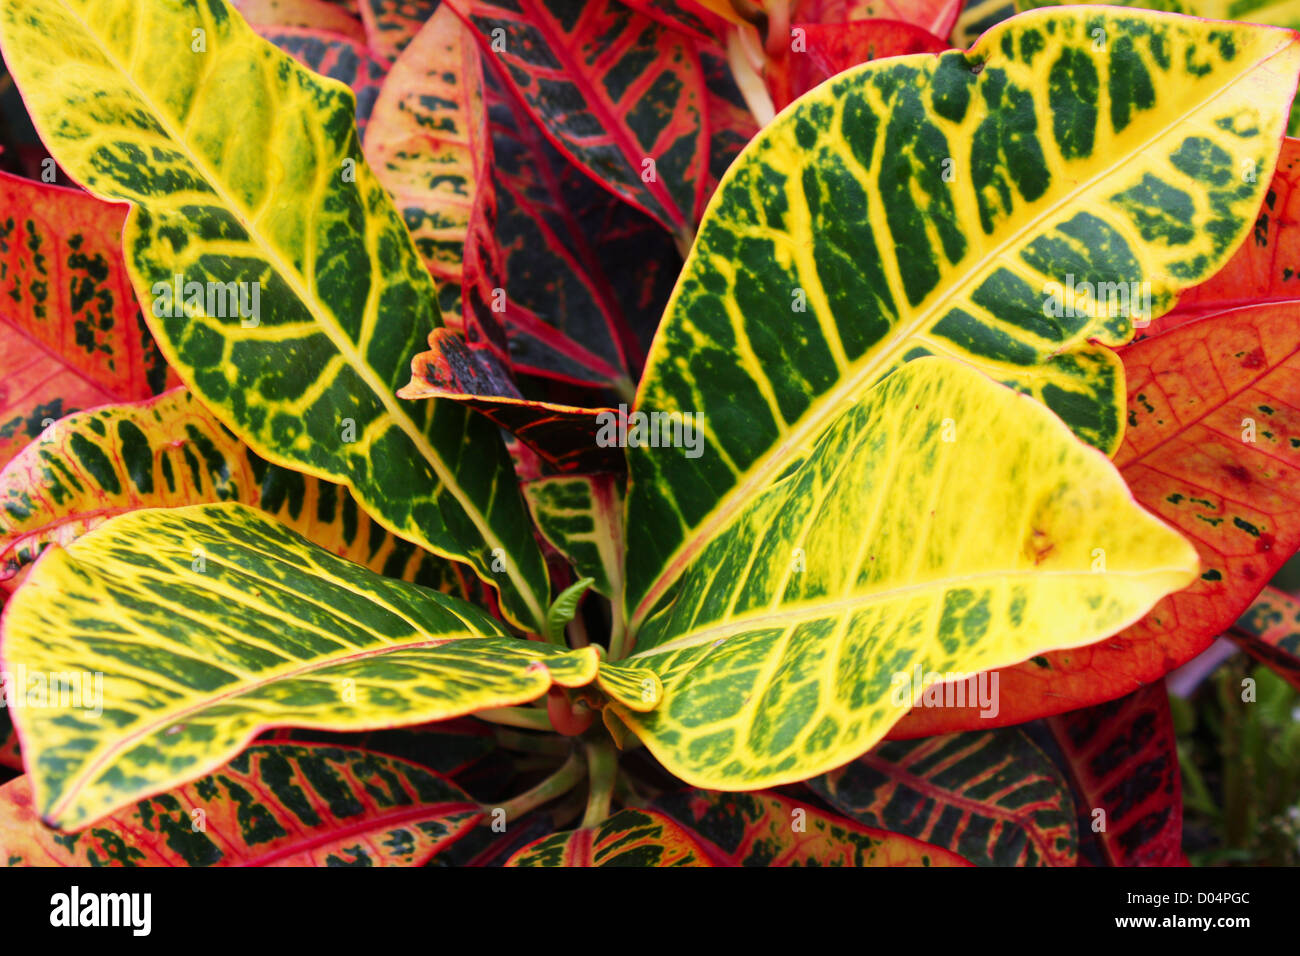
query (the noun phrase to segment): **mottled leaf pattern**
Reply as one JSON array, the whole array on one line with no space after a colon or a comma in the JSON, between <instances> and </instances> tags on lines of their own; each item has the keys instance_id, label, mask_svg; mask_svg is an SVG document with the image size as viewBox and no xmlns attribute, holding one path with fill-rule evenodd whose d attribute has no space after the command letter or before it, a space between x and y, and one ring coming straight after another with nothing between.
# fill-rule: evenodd
<instances>
[{"instance_id":1,"label":"mottled leaf pattern","mask_svg":"<svg viewBox=\"0 0 1300 956\"><path fill-rule=\"evenodd\" d=\"M706 441L700 458L629 448L627 611L632 629L639 628L679 575L748 502L804 456L842 409L889 370L921 353L957 357L1041 400L1085 440L1109 453L1123 438L1123 368L1110 349L1133 334L1128 309L1046 309L1048 282L1151 283L1153 314L1169 308L1174 292L1214 273L1247 234L1263 197L1285 120L1283 106L1300 70L1300 41L1283 31L1097 8L1072 7L1024 14L986 34L972 51L882 60L863 65L820 87L767 126L734 164L715 196L658 333L638 393L638 410L703 413ZM1258 182L1242 182L1236 172L1244 159L1255 164ZM1093 52L1090 30L1106 30L1106 52Z\"/></svg>"},{"instance_id":2,"label":"mottled leaf pattern","mask_svg":"<svg viewBox=\"0 0 1300 956\"><path fill-rule=\"evenodd\" d=\"M1300 601L1274 588L1265 588L1227 634L1254 658L1270 667L1294 687L1300 690Z\"/></svg>"},{"instance_id":3,"label":"mottled leaf pattern","mask_svg":"<svg viewBox=\"0 0 1300 956\"><path fill-rule=\"evenodd\" d=\"M264 462L231 434L183 386L141 403L107 406L63 418L48 429L48 440L31 444L0 472L0 581L12 576L54 542L65 545L113 516L140 508L181 506L209 502L236 501L259 507L319 546L374 571L468 597L477 593L476 580L464 569L392 535L360 509L346 488Z\"/></svg>"},{"instance_id":4,"label":"mottled leaf pattern","mask_svg":"<svg viewBox=\"0 0 1300 956\"><path fill-rule=\"evenodd\" d=\"M689 833L670 818L654 811L626 809L611 816L597 827L553 834L532 843L515 853L506 866L648 867L711 866L705 852Z\"/></svg>"},{"instance_id":5,"label":"mottled leaf pattern","mask_svg":"<svg viewBox=\"0 0 1300 956\"><path fill-rule=\"evenodd\" d=\"M70 836L42 827L26 776L0 787L0 864L32 866L421 866L468 834L483 815L478 805L449 780L411 763L357 749L318 745L256 744L213 773L135 804Z\"/></svg>"},{"instance_id":6,"label":"mottled leaf pattern","mask_svg":"<svg viewBox=\"0 0 1300 956\"><path fill-rule=\"evenodd\" d=\"M1196 544L1201 572L1191 587L1163 599L1141 621L1093 646L1045 653L1000 674L1004 703L995 723L1004 725L1100 703L1132 693L1202 652L1244 612L1254 597L1300 545L1300 399L1300 331L1293 304L1262 303L1205 316L1129 346L1122 351L1129 392L1128 431L1115 461L1137 500ZM901 735L919 736L990 725L968 707L913 711L897 729Z\"/></svg>"},{"instance_id":7,"label":"mottled leaf pattern","mask_svg":"<svg viewBox=\"0 0 1300 956\"><path fill-rule=\"evenodd\" d=\"M889 742L848 764L809 782L836 809L867 825L908 836L953 851L978 866L1074 866L1079 842L1070 787L1047 756L1019 730L941 736L919 741Z\"/></svg>"},{"instance_id":8,"label":"mottled leaf pattern","mask_svg":"<svg viewBox=\"0 0 1300 956\"><path fill-rule=\"evenodd\" d=\"M375 57L362 43L350 38L315 29L283 26L258 26L258 33L316 73L344 83L355 95L355 121L361 136L365 137L369 121L387 71L387 64Z\"/></svg>"},{"instance_id":9,"label":"mottled leaf pattern","mask_svg":"<svg viewBox=\"0 0 1300 956\"><path fill-rule=\"evenodd\" d=\"M586 3L581 0L447 0L477 31L487 56L499 58L512 84L549 137L599 183L660 221L669 230L690 236L704 206L708 161L706 101L702 67L689 39L618 3Z\"/></svg>"},{"instance_id":10,"label":"mottled leaf pattern","mask_svg":"<svg viewBox=\"0 0 1300 956\"><path fill-rule=\"evenodd\" d=\"M406 46L435 13L439 6L439 0L360 0L360 14L364 25L369 47L375 55L391 63L397 59Z\"/></svg>"},{"instance_id":11,"label":"mottled leaf pattern","mask_svg":"<svg viewBox=\"0 0 1300 956\"><path fill-rule=\"evenodd\" d=\"M63 548L46 553L8 606L3 620L3 664L12 674L103 673L102 718L67 694L54 706L20 706L13 716L21 732L36 806L45 821L67 828L81 826L134 801L210 771L240 751L260 730L277 725L351 731L420 723L535 699L554 683L576 688L594 680L599 660L594 647L571 651L508 636L500 624L472 605L436 591L384 577L319 549L262 513L241 504L136 511L115 518Z\"/></svg>"},{"instance_id":12,"label":"mottled leaf pattern","mask_svg":"<svg viewBox=\"0 0 1300 956\"><path fill-rule=\"evenodd\" d=\"M504 82L489 75L487 95L490 104L498 207L497 235L508 283L504 304L513 367L519 371L567 382L608 387L630 399L644 356L681 265L672 241L656 222L592 182L547 142L525 110L505 88Z\"/></svg>"},{"instance_id":13,"label":"mottled leaf pattern","mask_svg":"<svg viewBox=\"0 0 1300 956\"><path fill-rule=\"evenodd\" d=\"M1079 827L1090 827L1095 833L1111 866L1177 866L1181 863L1183 830L1181 776L1176 738L1164 682L1157 682L1124 698L1050 718L1048 725L1069 762L1074 781L1080 792Z\"/></svg>"},{"instance_id":14,"label":"mottled leaf pattern","mask_svg":"<svg viewBox=\"0 0 1300 956\"><path fill-rule=\"evenodd\" d=\"M1139 618L1161 597L1195 578L1196 553L1189 543L1136 505L1119 474L1102 454L1076 440L1051 412L961 363L929 356L904 365L843 414L796 467L760 496L687 568L671 601L639 631L630 663L657 671L665 684L665 704L648 714L619 714L662 764L694 786L733 790L769 787L830 770L871 748L939 674L967 674L1020 661L1049 649L1090 644ZM909 678L912 694L897 694L899 675ZM1104 570L1096 564L1096 549L1107 555Z\"/></svg>"},{"instance_id":15,"label":"mottled leaf pattern","mask_svg":"<svg viewBox=\"0 0 1300 956\"><path fill-rule=\"evenodd\" d=\"M653 809L666 814L688 829L719 865L759 867L810 866L891 867L970 866L968 862L956 854L900 834L869 828L772 793L723 793L693 790L668 794L653 801Z\"/></svg>"},{"instance_id":16,"label":"mottled leaf pattern","mask_svg":"<svg viewBox=\"0 0 1300 956\"><path fill-rule=\"evenodd\" d=\"M279 464L350 485L363 507L391 530L439 554L465 560L502 594L502 608L520 626L540 628L549 599L546 577L506 455L491 424L452 403L404 403L393 394L407 379L410 361L438 321L433 284L395 210L361 156L353 125L354 99L341 85L316 77L260 39L220 0L199 7L134 0L5 0L0 6L0 42L37 127L63 168L97 194L131 202L123 239L134 286L160 296L151 323L166 356L200 398L260 455ZM206 301L179 303L162 294L177 278L207 284ZM226 296L261 289L258 322L250 328ZM204 52L190 53L193 30L204 30ZM198 84L216 74L230 79L221 83ZM149 29L121 29L131 22L147 22ZM90 101L82 93L90 86L102 92ZM157 70L160 56L177 68Z\"/></svg>"},{"instance_id":17,"label":"mottled leaf pattern","mask_svg":"<svg viewBox=\"0 0 1300 956\"><path fill-rule=\"evenodd\" d=\"M623 495L618 477L610 474L596 474L541 478L524 484L524 493L538 528L548 542L569 560L579 575L594 578L593 589L612 599L620 593L623 562L623 536L622 523Z\"/></svg>"},{"instance_id":18,"label":"mottled leaf pattern","mask_svg":"<svg viewBox=\"0 0 1300 956\"><path fill-rule=\"evenodd\" d=\"M122 261L120 236L126 211L122 206L105 203L82 192L0 173L0 465L7 461L54 420L79 409L110 402L141 400L164 388L168 370L144 323Z\"/></svg>"}]
</instances>

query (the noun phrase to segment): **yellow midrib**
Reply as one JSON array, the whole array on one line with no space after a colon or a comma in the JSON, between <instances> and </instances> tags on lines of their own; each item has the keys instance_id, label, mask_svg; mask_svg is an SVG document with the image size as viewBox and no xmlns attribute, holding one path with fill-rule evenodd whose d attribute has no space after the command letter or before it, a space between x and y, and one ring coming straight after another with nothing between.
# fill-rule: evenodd
<instances>
[{"instance_id":1,"label":"yellow midrib","mask_svg":"<svg viewBox=\"0 0 1300 956\"><path fill-rule=\"evenodd\" d=\"M1234 80L1200 100L1173 120L1159 126L1157 133L1090 178L1035 215L964 270L964 279L936 289L911 321L892 334L897 345L880 349L811 405L807 414L767 453L748 469L746 478L725 495L676 551L663 564L660 574L632 611L628 626L634 635L670 584L684 572L686 563L697 553L771 475L784 468L790 452L821 432L842 409L841 405L901 353L914 335L949 301L953 289L968 285L974 276L1051 215L1169 134L1169 130L1225 93L1263 63L1284 51L1288 47L1279 46L1238 74ZM719 200L744 158L744 153L734 162L715 191L709 212ZM665 314L672 313L683 286L679 281ZM654 353L647 359L647 370L664 358ZM660 352L662 339L657 337L654 352ZM669 575L665 570L676 567L676 573ZM883 148L883 142L875 147L878 154ZM933 56L919 53L918 58Z\"/></svg>"},{"instance_id":2,"label":"yellow midrib","mask_svg":"<svg viewBox=\"0 0 1300 956\"><path fill-rule=\"evenodd\" d=\"M102 38L69 3L59 0L60 4L78 24L160 124L169 138L185 148L185 156L227 208L234 212L246 233L317 320L316 324L381 401L389 416L416 446L438 476L441 483L452 495L482 534L489 549L500 548L509 558L509 553L482 513L467 496L430 443L398 405L395 395L391 394L348 340L327 308L305 289L294 270L287 265L271 243L251 223L249 215L224 189L221 180L192 149L188 141L179 135L168 117L137 82ZM516 570L517 561L507 559L506 572L538 622L544 620L541 604L531 588ZM259 43L271 45L255 35L245 23L254 51ZM358 498L366 499L348 476L343 478ZM319 80L326 83L339 82L313 74ZM389 530L404 537L401 531L389 525ZM430 542L424 541L423 545L438 553ZM319 304L319 312L310 308L312 302ZM240 17L233 8L229 8L231 17ZM216 56L220 52L214 49L209 55Z\"/></svg>"}]
</instances>

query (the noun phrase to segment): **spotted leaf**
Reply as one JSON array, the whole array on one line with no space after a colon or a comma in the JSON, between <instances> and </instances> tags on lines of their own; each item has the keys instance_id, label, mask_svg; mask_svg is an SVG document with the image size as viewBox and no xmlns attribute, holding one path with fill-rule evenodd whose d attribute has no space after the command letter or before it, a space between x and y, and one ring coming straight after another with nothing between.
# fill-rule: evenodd
<instances>
[{"instance_id":1,"label":"spotted leaf","mask_svg":"<svg viewBox=\"0 0 1300 956\"><path fill-rule=\"evenodd\" d=\"M1124 698L1050 718L1047 723L1069 762L1070 770L1080 794L1079 825L1096 833L1108 862L1115 866L1181 866L1183 830L1181 776L1176 738L1165 685L1159 681Z\"/></svg>"},{"instance_id":2,"label":"spotted leaf","mask_svg":"<svg viewBox=\"0 0 1300 956\"><path fill-rule=\"evenodd\" d=\"M1275 588L1265 588L1227 634L1254 658L1270 667L1294 687L1300 690L1300 601Z\"/></svg>"},{"instance_id":3,"label":"spotted leaf","mask_svg":"<svg viewBox=\"0 0 1300 956\"><path fill-rule=\"evenodd\" d=\"M47 824L78 828L137 800L207 773L228 760L263 729L280 726L336 730L363 730L421 723L533 700L555 684L576 687L594 680L599 660L594 647L573 651L511 637L480 609L446 594L378 575L317 547L260 512L238 503L130 512L43 556L4 610L3 666L13 674L102 674L102 718L85 706L84 695L61 694L56 706L19 706L15 711L36 808Z\"/></svg>"},{"instance_id":4,"label":"spotted leaf","mask_svg":"<svg viewBox=\"0 0 1300 956\"><path fill-rule=\"evenodd\" d=\"M361 505L388 529L436 553L468 562L484 580L501 590L503 609L518 625L540 629L549 597L545 573L506 454L493 425L452 403L404 403L393 394L407 380L409 361L438 321L434 287L396 211L361 156L353 123L355 99L342 85L311 73L261 39L221 0L201 5L125 0L5 0L0 5L0 45L35 123L59 164L97 196L130 202L124 235L128 269L138 293L149 292L150 323L168 360L203 401L264 459L349 485Z\"/></svg>"},{"instance_id":5,"label":"spotted leaf","mask_svg":"<svg viewBox=\"0 0 1300 956\"><path fill-rule=\"evenodd\" d=\"M953 852L899 834L870 828L772 793L723 793L695 790L672 793L655 799L651 806L685 826L718 865L764 867L813 866L891 867L968 866L972 865Z\"/></svg>"},{"instance_id":6,"label":"spotted leaf","mask_svg":"<svg viewBox=\"0 0 1300 956\"><path fill-rule=\"evenodd\" d=\"M120 238L126 210L82 192L0 173L0 338L0 466L57 419L77 410L110 402L139 400L157 393L168 383L168 370L143 321L123 263Z\"/></svg>"},{"instance_id":7,"label":"spotted leaf","mask_svg":"<svg viewBox=\"0 0 1300 956\"><path fill-rule=\"evenodd\" d=\"M477 804L449 780L412 763L356 749L317 745L274 744L253 746L213 773L130 806L78 833L66 835L42 826L26 776L0 787L0 859L16 866L421 866L469 833L483 814Z\"/></svg>"},{"instance_id":8,"label":"spotted leaf","mask_svg":"<svg viewBox=\"0 0 1300 956\"><path fill-rule=\"evenodd\" d=\"M1076 864L1078 840L1074 803L1068 783L1051 761L1021 730L1009 730L941 736L918 741L886 743L852 762L810 781L811 786L836 809L871 827L902 834L954 852L974 864L984 866L1072 866Z\"/></svg>"},{"instance_id":9,"label":"spotted leaf","mask_svg":"<svg viewBox=\"0 0 1300 956\"><path fill-rule=\"evenodd\" d=\"M655 811L625 809L611 816L597 827L553 834L536 841L518 851L507 861L506 866L645 867L711 866L706 853L687 831L668 817Z\"/></svg>"},{"instance_id":10,"label":"spotted leaf","mask_svg":"<svg viewBox=\"0 0 1300 956\"><path fill-rule=\"evenodd\" d=\"M1050 649L1087 645L1141 617L1157 599L1194 579L1197 555L1190 544L1135 504L1120 475L1101 453L1081 443L1043 406L998 385L967 364L931 357L910 361L846 410L796 467L759 496L688 567L668 604L639 631L630 664L651 668L664 680L665 702L649 714L618 714L663 765L694 786L730 790L759 789L823 773L869 750L941 674L974 674L999 661L1004 666ZM916 671L909 693L899 693L899 679ZM1107 555L1104 570L1095 565L1098 547Z\"/></svg>"},{"instance_id":11,"label":"spotted leaf","mask_svg":"<svg viewBox=\"0 0 1300 956\"><path fill-rule=\"evenodd\" d=\"M850 70L808 94L765 128L731 168L714 198L655 340L637 395L637 410L702 414L705 442L699 458L629 448L627 614L634 632L668 594L674 582L751 501L801 460L848 403L898 365L926 352L958 358L1034 397L1061 416L1079 437L1110 453L1123 436L1123 368L1109 346L1132 337L1131 310L1107 296L1101 308L1065 295L1066 282L1108 283L1115 295L1149 282L1152 315L1168 309L1177 290L1213 274L1248 233L1264 194L1300 65L1300 39L1289 32L1146 13L1075 7L1024 14L989 31L971 51L883 59ZM1248 157L1262 175L1242 183L1236 169ZM1106 30L1106 51L1093 51L1092 29Z\"/></svg>"},{"instance_id":12,"label":"spotted leaf","mask_svg":"<svg viewBox=\"0 0 1300 956\"><path fill-rule=\"evenodd\" d=\"M369 121L387 72L387 64L375 56L358 40L317 29L286 26L257 26L258 33L316 73L344 83L354 93L356 126L362 138L366 136Z\"/></svg>"},{"instance_id":13,"label":"spotted leaf","mask_svg":"<svg viewBox=\"0 0 1300 956\"><path fill-rule=\"evenodd\" d=\"M391 63L397 59L409 43L439 8L440 0L361 0L359 6L369 48L377 56Z\"/></svg>"},{"instance_id":14,"label":"spotted leaf","mask_svg":"<svg viewBox=\"0 0 1300 956\"><path fill-rule=\"evenodd\" d=\"M184 506L206 502L237 501L260 508L317 545L379 573L465 596L477 593L465 570L389 533L358 507L346 488L264 462L236 438L182 386L144 402L103 407L62 418L47 430L48 441L33 442L0 472L0 580L8 579L36 558L51 542L65 545L115 515L143 508Z\"/></svg>"},{"instance_id":15,"label":"spotted leaf","mask_svg":"<svg viewBox=\"0 0 1300 956\"><path fill-rule=\"evenodd\" d=\"M581 0L516 0L447 0L476 30L488 56L500 59L510 83L550 139L598 182L678 234L691 236L707 198L708 139L704 77L692 43L684 36L618 3L586 3Z\"/></svg>"}]
</instances>

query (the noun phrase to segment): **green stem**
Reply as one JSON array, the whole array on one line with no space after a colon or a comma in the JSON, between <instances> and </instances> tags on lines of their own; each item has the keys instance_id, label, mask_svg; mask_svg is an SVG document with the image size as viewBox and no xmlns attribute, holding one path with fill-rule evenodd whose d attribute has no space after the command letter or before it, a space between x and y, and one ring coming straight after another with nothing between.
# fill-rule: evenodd
<instances>
[{"instance_id":1,"label":"green stem","mask_svg":"<svg viewBox=\"0 0 1300 956\"><path fill-rule=\"evenodd\" d=\"M581 827L585 828L597 826L609 816L610 807L618 772L618 759L611 741L607 739L602 739L587 744L586 748L589 784L589 792L587 804Z\"/></svg>"},{"instance_id":2,"label":"green stem","mask_svg":"<svg viewBox=\"0 0 1300 956\"><path fill-rule=\"evenodd\" d=\"M530 707L500 707L483 709L474 712L473 716L488 722L527 729L550 731L554 729L546 711Z\"/></svg>"},{"instance_id":3,"label":"green stem","mask_svg":"<svg viewBox=\"0 0 1300 956\"><path fill-rule=\"evenodd\" d=\"M628 653L630 649L627 645L627 631L623 615L622 602L620 596L616 594L610 603L611 615L609 650L609 661L615 661L622 660Z\"/></svg>"},{"instance_id":4,"label":"green stem","mask_svg":"<svg viewBox=\"0 0 1300 956\"><path fill-rule=\"evenodd\" d=\"M564 764L552 775L531 789L502 804L499 808L505 811L505 818L507 822L514 820L534 809L568 792L580 782L586 774L586 766L579 752L575 750ZM485 808L490 812L493 808Z\"/></svg>"},{"instance_id":5,"label":"green stem","mask_svg":"<svg viewBox=\"0 0 1300 956\"><path fill-rule=\"evenodd\" d=\"M498 746L506 749L528 753L558 756L566 754L571 750L570 742L550 735L541 736L504 728L494 728L494 737Z\"/></svg>"}]
</instances>

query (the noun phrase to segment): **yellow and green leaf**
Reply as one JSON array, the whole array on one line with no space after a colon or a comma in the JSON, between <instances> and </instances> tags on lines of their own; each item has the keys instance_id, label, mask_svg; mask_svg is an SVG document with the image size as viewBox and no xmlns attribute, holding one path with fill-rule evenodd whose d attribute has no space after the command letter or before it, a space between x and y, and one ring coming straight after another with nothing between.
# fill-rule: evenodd
<instances>
[{"instance_id":1,"label":"yellow and green leaf","mask_svg":"<svg viewBox=\"0 0 1300 956\"><path fill-rule=\"evenodd\" d=\"M773 793L724 793L688 789L656 798L650 806L686 827L718 865L761 867L826 866L873 867L910 866L919 867L972 865L955 852L894 832L868 827Z\"/></svg>"},{"instance_id":2,"label":"yellow and green leaf","mask_svg":"<svg viewBox=\"0 0 1300 956\"><path fill-rule=\"evenodd\" d=\"M732 166L714 197L657 336L638 393L638 411L694 413L705 437L701 456L693 458L649 448L629 448L627 613L634 632L666 597L678 576L744 508L802 459L844 407L898 365L925 353L955 357L1042 401L1087 442L1112 453L1122 440L1125 391L1122 366L1110 349L1133 336L1131 310L1119 301L1120 290L1149 291L1152 315L1168 309L1177 291L1209 276L1228 259L1254 223L1274 162L1300 65L1300 41L1290 32L1142 12L1079 7L1030 12L994 27L971 51L883 59L846 72L805 96L763 130ZM1110 283L1101 308L1070 300L1065 285Z\"/></svg>"},{"instance_id":3,"label":"yellow and green leaf","mask_svg":"<svg viewBox=\"0 0 1300 956\"><path fill-rule=\"evenodd\" d=\"M388 529L436 553L468 562L482 579L500 589L504 611L521 626L540 629L550 599L544 566L497 432L489 422L452 403L403 403L393 394L407 381L410 360L439 321L434 286L390 200L362 158L353 122L354 96L339 84L312 74L262 40L221 0L203 4L141 0L4 0L0 5L0 45L39 132L64 169L97 196L131 203L123 238L133 284L154 306L150 322L168 360L207 405L261 456L273 462L350 486L360 504ZM207 295L166 295L176 282L196 283ZM246 314L254 291L261 295L256 317ZM246 293L235 310L232 292Z\"/></svg>"},{"instance_id":4,"label":"yellow and green leaf","mask_svg":"<svg viewBox=\"0 0 1300 956\"><path fill-rule=\"evenodd\" d=\"M1103 454L1078 441L1047 408L996 383L965 363L930 356L906 363L848 409L785 477L756 497L686 570L666 606L641 629L629 663L656 671L664 683L664 703L645 715L610 705L665 767L694 786L728 790L760 789L824 772L870 750L934 682L1021 661L1044 651L1094 643L1138 619L1161 597L1192 582L1198 568L1196 551L1186 540L1137 506L1121 476Z\"/></svg>"},{"instance_id":5,"label":"yellow and green leaf","mask_svg":"<svg viewBox=\"0 0 1300 956\"><path fill-rule=\"evenodd\" d=\"M388 63L376 57L360 41L319 29L285 26L256 26L256 32L315 73L341 82L351 90L355 99L355 119L359 135L365 139L370 118L388 70Z\"/></svg>"},{"instance_id":6,"label":"yellow and green leaf","mask_svg":"<svg viewBox=\"0 0 1300 956\"><path fill-rule=\"evenodd\" d=\"M625 809L611 816L596 827L558 833L537 840L515 853L504 865L512 867L657 867L712 866L706 853L689 832L667 816L651 810Z\"/></svg>"},{"instance_id":7,"label":"yellow and green leaf","mask_svg":"<svg viewBox=\"0 0 1300 956\"><path fill-rule=\"evenodd\" d=\"M33 442L0 472L0 582L31 563L51 542L65 545L115 515L139 509L234 501L258 507L319 546L375 572L467 597L475 593L475 579L466 570L393 535L362 511L344 487L264 462L235 437L182 386L142 403L104 406L61 419L49 427L46 440Z\"/></svg>"},{"instance_id":8,"label":"yellow and green leaf","mask_svg":"<svg viewBox=\"0 0 1300 956\"><path fill-rule=\"evenodd\" d=\"M138 802L76 834L65 834L42 826L27 776L0 787L0 864L12 866L421 866L471 832L482 816L480 806L448 779L410 762L349 747L303 744L257 744L210 774Z\"/></svg>"},{"instance_id":9,"label":"yellow and green leaf","mask_svg":"<svg viewBox=\"0 0 1300 956\"><path fill-rule=\"evenodd\" d=\"M259 511L238 503L130 512L43 556L5 610L0 648L21 700L14 712L37 810L47 823L69 829L81 827L125 805L216 769L264 729L281 726L344 731L417 724L535 700L554 684L579 688L595 679L600 657L592 646L573 651L511 637L485 612L450 595L378 575L315 546ZM98 694L49 693L44 675L103 676Z\"/></svg>"},{"instance_id":10,"label":"yellow and green leaf","mask_svg":"<svg viewBox=\"0 0 1300 956\"><path fill-rule=\"evenodd\" d=\"M622 525L623 495L619 477L609 474L543 477L523 484L524 494L540 532L552 546L569 560L579 575L592 577L594 590L614 600L621 591L623 559L623 538Z\"/></svg>"}]
</instances>

